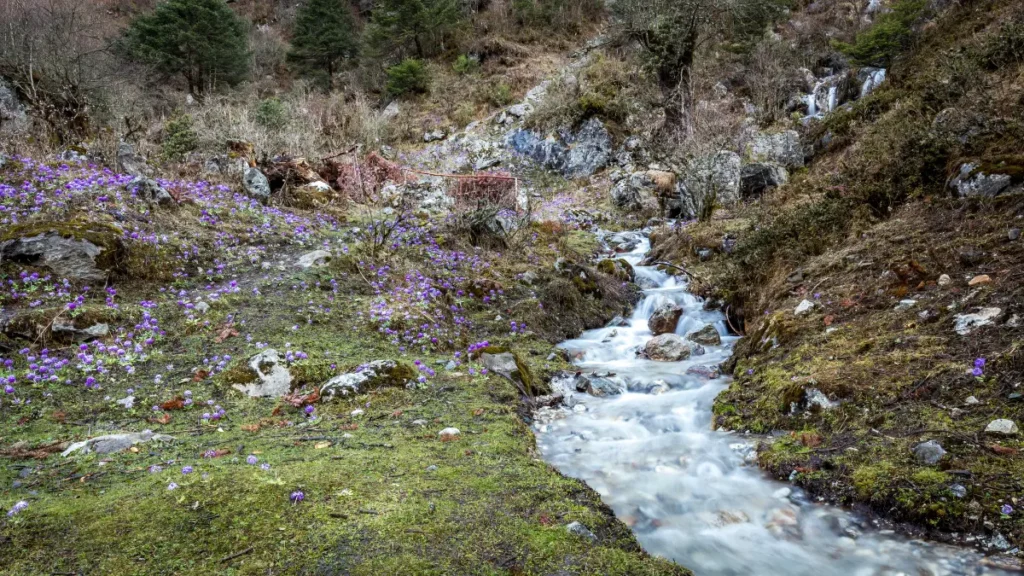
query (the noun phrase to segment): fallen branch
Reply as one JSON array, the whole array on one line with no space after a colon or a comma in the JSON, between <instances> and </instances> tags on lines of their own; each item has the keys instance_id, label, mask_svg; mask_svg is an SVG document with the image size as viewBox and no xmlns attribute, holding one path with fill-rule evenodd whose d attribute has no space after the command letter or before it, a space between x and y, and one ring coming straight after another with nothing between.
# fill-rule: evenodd
<instances>
[{"instance_id":1,"label":"fallen branch","mask_svg":"<svg viewBox=\"0 0 1024 576\"><path fill-rule=\"evenodd\" d=\"M672 264L668 262L661 261L657 261L652 264L655 265L662 265L667 267L676 269L682 272L688 276L692 280L697 280L696 276L691 273L684 268L680 266Z\"/></svg>"},{"instance_id":2,"label":"fallen branch","mask_svg":"<svg viewBox=\"0 0 1024 576\"><path fill-rule=\"evenodd\" d=\"M219 562L222 563L230 561L239 557L253 552L254 548L250 546L242 551L232 554L221 559Z\"/></svg>"}]
</instances>

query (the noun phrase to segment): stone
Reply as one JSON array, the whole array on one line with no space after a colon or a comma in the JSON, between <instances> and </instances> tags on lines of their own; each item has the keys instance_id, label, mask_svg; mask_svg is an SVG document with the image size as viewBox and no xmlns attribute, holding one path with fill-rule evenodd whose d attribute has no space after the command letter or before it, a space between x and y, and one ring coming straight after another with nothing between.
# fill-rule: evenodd
<instances>
[{"instance_id":1,"label":"stone","mask_svg":"<svg viewBox=\"0 0 1024 576\"><path fill-rule=\"evenodd\" d=\"M13 85L4 78L0 78L0 132L10 134L22 132L29 128L30 120L26 106L20 101L17 91Z\"/></svg>"},{"instance_id":2,"label":"stone","mask_svg":"<svg viewBox=\"0 0 1024 576\"><path fill-rule=\"evenodd\" d=\"M562 175L570 178L590 177L609 163L612 153L612 143L610 134L599 118L592 117L582 125L572 138L571 146Z\"/></svg>"},{"instance_id":3,"label":"stone","mask_svg":"<svg viewBox=\"0 0 1024 576\"><path fill-rule=\"evenodd\" d=\"M480 363L489 370L517 384L525 392L532 395L541 395L551 392L546 387L536 382L527 364L517 355L511 352L492 353L484 352L479 357Z\"/></svg>"},{"instance_id":4,"label":"stone","mask_svg":"<svg viewBox=\"0 0 1024 576\"><path fill-rule=\"evenodd\" d=\"M270 198L271 192L269 181L265 175L258 169L253 167L246 167L243 173L243 187L248 195L264 204L268 202Z\"/></svg>"},{"instance_id":5,"label":"stone","mask_svg":"<svg viewBox=\"0 0 1024 576\"><path fill-rule=\"evenodd\" d=\"M994 197L1010 187L1012 180L1011 176L1006 174L987 174L978 170L979 165L975 163L964 163L960 168L958 175L950 182L949 186L956 191L959 197Z\"/></svg>"},{"instance_id":6,"label":"stone","mask_svg":"<svg viewBox=\"0 0 1024 576\"><path fill-rule=\"evenodd\" d=\"M616 207L628 211L638 211L646 209L653 209L658 205L655 196L655 181L645 172L634 172L634 173L614 184L610 192L612 200Z\"/></svg>"},{"instance_id":7,"label":"stone","mask_svg":"<svg viewBox=\"0 0 1024 576\"><path fill-rule=\"evenodd\" d=\"M979 275L972 278L967 284L972 287L991 283L991 278L987 275Z\"/></svg>"},{"instance_id":8,"label":"stone","mask_svg":"<svg viewBox=\"0 0 1024 576\"><path fill-rule=\"evenodd\" d=\"M755 162L771 162L787 168L798 168L804 166L804 154L799 135L794 129L776 133L756 133L747 147L748 156Z\"/></svg>"},{"instance_id":9,"label":"stone","mask_svg":"<svg viewBox=\"0 0 1024 576\"><path fill-rule=\"evenodd\" d=\"M207 302L201 301L194 304L194 309L201 314L205 314L208 313L211 307Z\"/></svg>"},{"instance_id":10,"label":"stone","mask_svg":"<svg viewBox=\"0 0 1024 576\"><path fill-rule=\"evenodd\" d=\"M11 260L27 264L46 266L63 279L102 282L106 280L108 274L98 267L96 259L106 250L84 238L66 237L55 231L46 231L37 235L11 239L0 243L0 262Z\"/></svg>"},{"instance_id":11,"label":"stone","mask_svg":"<svg viewBox=\"0 0 1024 576\"><path fill-rule=\"evenodd\" d=\"M964 499L967 495L967 491L966 487L960 484L953 484L949 486L949 490L953 496L959 499Z\"/></svg>"},{"instance_id":12,"label":"stone","mask_svg":"<svg viewBox=\"0 0 1024 576\"><path fill-rule=\"evenodd\" d=\"M916 305L918 301L911 299L905 299L900 301L894 309L897 311L904 311L908 310Z\"/></svg>"},{"instance_id":13,"label":"stone","mask_svg":"<svg viewBox=\"0 0 1024 576\"><path fill-rule=\"evenodd\" d=\"M716 346L721 345L721 338L717 330L714 326L709 324L698 330L687 335L686 338L691 341L706 346Z\"/></svg>"},{"instance_id":14,"label":"stone","mask_svg":"<svg viewBox=\"0 0 1024 576\"><path fill-rule=\"evenodd\" d=\"M697 376L707 379L717 379L720 375L718 368L711 366L699 365L688 367L685 374Z\"/></svg>"},{"instance_id":15,"label":"stone","mask_svg":"<svg viewBox=\"0 0 1024 576\"><path fill-rule=\"evenodd\" d=\"M133 176L137 178L147 178L154 172L141 155L136 154L132 145L124 141L120 141L117 148L116 155L116 167L119 172Z\"/></svg>"},{"instance_id":16,"label":"stone","mask_svg":"<svg viewBox=\"0 0 1024 576\"><path fill-rule=\"evenodd\" d=\"M946 453L943 447L935 440L930 440L917 444L912 449L912 453L919 462L926 465L936 465Z\"/></svg>"},{"instance_id":17,"label":"stone","mask_svg":"<svg viewBox=\"0 0 1024 576\"><path fill-rule=\"evenodd\" d=\"M527 285L533 285L540 279L537 273L533 271L527 271L521 275L520 279Z\"/></svg>"},{"instance_id":18,"label":"stone","mask_svg":"<svg viewBox=\"0 0 1024 576\"><path fill-rule=\"evenodd\" d=\"M1018 434L1018 426L1012 420L1006 419L997 419L992 421L986 426L985 431L986 433L993 434L1011 436Z\"/></svg>"},{"instance_id":19,"label":"stone","mask_svg":"<svg viewBox=\"0 0 1024 576\"><path fill-rule=\"evenodd\" d=\"M648 327L654 335L657 335L674 332L678 322L683 312L682 308L673 303L666 303L656 309L652 315L648 320Z\"/></svg>"},{"instance_id":20,"label":"stone","mask_svg":"<svg viewBox=\"0 0 1024 576\"><path fill-rule=\"evenodd\" d=\"M1021 235L1021 228L1012 228L1008 231L1007 236L1009 241L1015 241L1019 239Z\"/></svg>"},{"instance_id":21,"label":"stone","mask_svg":"<svg viewBox=\"0 0 1024 576\"><path fill-rule=\"evenodd\" d=\"M50 328L51 332L55 337L67 340L73 340L79 342L85 342L105 337L109 334L109 325L105 323L98 323L83 329L78 329L70 319L57 318L51 324Z\"/></svg>"},{"instance_id":22,"label":"stone","mask_svg":"<svg viewBox=\"0 0 1024 576\"><path fill-rule=\"evenodd\" d=\"M157 182L151 178L139 177L137 176L125 186L126 190L134 192L140 198L148 202L154 202L161 206L166 206L173 205L175 201L172 195Z\"/></svg>"},{"instance_id":23,"label":"stone","mask_svg":"<svg viewBox=\"0 0 1024 576\"><path fill-rule=\"evenodd\" d=\"M951 284L952 280L949 275L943 274L938 277L937 284L940 286L947 286Z\"/></svg>"},{"instance_id":24,"label":"stone","mask_svg":"<svg viewBox=\"0 0 1024 576\"><path fill-rule=\"evenodd\" d=\"M964 246L958 253L958 259L963 266L970 267L980 264L984 260L985 254L982 250L974 246Z\"/></svg>"},{"instance_id":25,"label":"stone","mask_svg":"<svg viewBox=\"0 0 1024 576\"><path fill-rule=\"evenodd\" d=\"M443 441L449 441L458 439L460 437L461 433L459 429L454 427L449 427L442 429L439 433L439 438Z\"/></svg>"},{"instance_id":26,"label":"stone","mask_svg":"<svg viewBox=\"0 0 1024 576\"><path fill-rule=\"evenodd\" d=\"M620 378L616 376L580 375L573 380L572 385L577 392L584 392L596 397L614 396L622 393L627 387L625 382Z\"/></svg>"},{"instance_id":27,"label":"stone","mask_svg":"<svg viewBox=\"0 0 1024 576\"><path fill-rule=\"evenodd\" d=\"M1003 311L999 308L993 307L981 308L978 312L967 314L959 314L954 316L954 329L956 333L962 336L966 336L978 328L993 324L994 320L1000 316Z\"/></svg>"},{"instance_id":28,"label":"stone","mask_svg":"<svg viewBox=\"0 0 1024 576\"><path fill-rule=\"evenodd\" d=\"M692 352L691 347L680 336L673 334L662 334L651 339L645 346L644 351L648 358L657 361L681 361L689 358Z\"/></svg>"},{"instance_id":29,"label":"stone","mask_svg":"<svg viewBox=\"0 0 1024 576\"><path fill-rule=\"evenodd\" d=\"M543 140L534 133L528 130L515 130L506 139L506 145L517 153L529 158L542 167L559 172L564 170L569 151L567 146L551 137Z\"/></svg>"},{"instance_id":30,"label":"stone","mask_svg":"<svg viewBox=\"0 0 1024 576\"><path fill-rule=\"evenodd\" d=\"M811 313L815 308L815 303L806 299L801 301L795 309L794 314L798 316L803 316Z\"/></svg>"},{"instance_id":31,"label":"stone","mask_svg":"<svg viewBox=\"0 0 1024 576\"><path fill-rule=\"evenodd\" d=\"M744 199L759 198L767 191L788 183L788 174L784 168L773 164L763 163L753 163L741 167L740 176L740 196Z\"/></svg>"},{"instance_id":32,"label":"stone","mask_svg":"<svg viewBox=\"0 0 1024 576\"><path fill-rule=\"evenodd\" d=\"M306 269L325 266L331 259L331 253L325 250L314 250L303 255L297 260L296 264L299 268Z\"/></svg>"},{"instance_id":33,"label":"stone","mask_svg":"<svg viewBox=\"0 0 1024 576\"><path fill-rule=\"evenodd\" d=\"M231 386L251 397L268 397L275 398L283 396L291 392L292 376L289 370L275 349L268 348L250 358L248 362L249 374L252 378L248 383L236 383Z\"/></svg>"},{"instance_id":34,"label":"stone","mask_svg":"<svg viewBox=\"0 0 1024 576\"><path fill-rule=\"evenodd\" d=\"M965 399L965 404L968 405L976 405L980 404L980 402L975 396L971 395Z\"/></svg>"},{"instance_id":35,"label":"stone","mask_svg":"<svg viewBox=\"0 0 1024 576\"><path fill-rule=\"evenodd\" d=\"M381 113L382 118L389 120L395 118L400 115L401 111L400 105L397 101L393 101L387 105Z\"/></svg>"},{"instance_id":36,"label":"stone","mask_svg":"<svg viewBox=\"0 0 1024 576\"><path fill-rule=\"evenodd\" d=\"M377 360L362 366L355 371L337 376L327 381L321 388L321 397L328 398L361 393L372 387L391 386L404 386L416 376L415 370L406 364L392 360Z\"/></svg>"},{"instance_id":37,"label":"stone","mask_svg":"<svg viewBox=\"0 0 1024 576\"><path fill-rule=\"evenodd\" d=\"M98 454L109 454L126 450L137 444L153 441L162 442L175 441L173 437L147 430L140 433L129 433L106 435L93 438L72 444L62 452L62 456L66 457L76 452L81 451L85 454L94 452Z\"/></svg>"},{"instance_id":38,"label":"stone","mask_svg":"<svg viewBox=\"0 0 1024 576\"><path fill-rule=\"evenodd\" d=\"M565 526L568 533L592 542L596 542L598 538L594 533L590 531L587 527L578 521L575 521Z\"/></svg>"},{"instance_id":39,"label":"stone","mask_svg":"<svg viewBox=\"0 0 1024 576\"><path fill-rule=\"evenodd\" d=\"M723 151L716 154L699 157L690 162L687 174L682 183L680 193L683 203L689 212L696 214L698 207L713 198L716 204L727 206L732 205L740 199L741 170L741 157L732 151Z\"/></svg>"},{"instance_id":40,"label":"stone","mask_svg":"<svg viewBox=\"0 0 1024 576\"><path fill-rule=\"evenodd\" d=\"M440 129L436 129L438 130L429 131L424 134L423 141L426 143L442 140L446 137L445 131Z\"/></svg>"}]
</instances>

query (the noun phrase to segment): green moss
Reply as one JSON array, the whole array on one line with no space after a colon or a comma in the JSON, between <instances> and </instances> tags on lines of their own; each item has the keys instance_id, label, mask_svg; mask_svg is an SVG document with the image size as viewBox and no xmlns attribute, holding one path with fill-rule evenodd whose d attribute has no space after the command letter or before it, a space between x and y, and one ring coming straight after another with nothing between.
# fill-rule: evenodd
<instances>
[{"instance_id":1,"label":"green moss","mask_svg":"<svg viewBox=\"0 0 1024 576\"><path fill-rule=\"evenodd\" d=\"M619 259L605 259L600 261L597 265L597 270L603 273L625 282L632 282L635 278L635 272L629 262L621 258Z\"/></svg>"}]
</instances>

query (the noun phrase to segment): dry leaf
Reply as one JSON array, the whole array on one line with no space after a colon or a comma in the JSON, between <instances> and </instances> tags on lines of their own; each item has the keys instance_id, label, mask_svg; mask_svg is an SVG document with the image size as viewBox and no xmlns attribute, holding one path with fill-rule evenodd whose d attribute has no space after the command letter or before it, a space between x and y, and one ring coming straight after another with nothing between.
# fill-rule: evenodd
<instances>
[{"instance_id":1,"label":"dry leaf","mask_svg":"<svg viewBox=\"0 0 1024 576\"><path fill-rule=\"evenodd\" d=\"M827 326L831 326L834 322L835 319L833 315L826 315L824 319L824 324L827 328Z\"/></svg>"},{"instance_id":2,"label":"dry leaf","mask_svg":"<svg viewBox=\"0 0 1024 576\"><path fill-rule=\"evenodd\" d=\"M257 424L246 424L248 425L243 425L239 428L244 431L249 432L255 432L259 431L261 425Z\"/></svg>"},{"instance_id":3,"label":"dry leaf","mask_svg":"<svg viewBox=\"0 0 1024 576\"><path fill-rule=\"evenodd\" d=\"M204 369L199 369L201 370L196 371L192 381L196 382L200 382L205 379L209 376L209 371Z\"/></svg>"},{"instance_id":4,"label":"dry leaf","mask_svg":"<svg viewBox=\"0 0 1024 576\"><path fill-rule=\"evenodd\" d=\"M234 336L239 336L239 332L233 328L233 323L229 323L220 328L219 328L216 336L213 340L217 343L221 343L227 339Z\"/></svg>"},{"instance_id":5,"label":"dry leaf","mask_svg":"<svg viewBox=\"0 0 1024 576\"><path fill-rule=\"evenodd\" d=\"M481 416L486 411L482 408L477 408L479 409L474 410L473 415L476 416Z\"/></svg>"},{"instance_id":6,"label":"dry leaf","mask_svg":"<svg viewBox=\"0 0 1024 576\"><path fill-rule=\"evenodd\" d=\"M342 430L349 431L353 431L358 429L358 424L354 423L349 423L351 424L344 424L340 426L341 431Z\"/></svg>"},{"instance_id":7,"label":"dry leaf","mask_svg":"<svg viewBox=\"0 0 1024 576\"><path fill-rule=\"evenodd\" d=\"M170 413L165 412L159 417L150 418L150 422L161 424L165 425L171 422L172 417Z\"/></svg>"},{"instance_id":8,"label":"dry leaf","mask_svg":"<svg viewBox=\"0 0 1024 576\"><path fill-rule=\"evenodd\" d=\"M185 402L183 397L179 396L171 400L165 402L160 405L161 409L166 411L183 409L185 406Z\"/></svg>"},{"instance_id":9,"label":"dry leaf","mask_svg":"<svg viewBox=\"0 0 1024 576\"><path fill-rule=\"evenodd\" d=\"M987 446L991 451L999 455L1013 455L1018 453L1018 450L1014 448L994 444Z\"/></svg>"}]
</instances>

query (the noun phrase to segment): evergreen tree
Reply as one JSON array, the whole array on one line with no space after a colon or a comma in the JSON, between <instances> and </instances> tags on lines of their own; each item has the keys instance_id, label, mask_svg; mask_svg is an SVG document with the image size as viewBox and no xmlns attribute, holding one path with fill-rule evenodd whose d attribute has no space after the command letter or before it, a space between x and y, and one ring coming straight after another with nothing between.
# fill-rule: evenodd
<instances>
[{"instance_id":1,"label":"evergreen tree","mask_svg":"<svg viewBox=\"0 0 1024 576\"><path fill-rule=\"evenodd\" d=\"M345 0L309 0L299 9L296 19L291 49L288 54L288 60L294 63L304 72L326 72L328 87L332 86L333 76L340 61L356 56L358 48L351 11Z\"/></svg>"},{"instance_id":2,"label":"evergreen tree","mask_svg":"<svg viewBox=\"0 0 1024 576\"><path fill-rule=\"evenodd\" d=\"M369 45L377 58L397 60L412 54L419 59L435 55L444 49L444 45L465 22L466 16L460 0L380 0L375 6L367 33Z\"/></svg>"},{"instance_id":3,"label":"evergreen tree","mask_svg":"<svg viewBox=\"0 0 1024 576\"><path fill-rule=\"evenodd\" d=\"M185 78L190 93L198 94L220 82L234 84L244 79L248 71L248 55L245 23L229 8L224 0L167 0L157 6L151 14L141 16L131 23L124 37L124 47L130 57L150 65L160 72L167 74L180 74Z\"/></svg>"}]
</instances>

